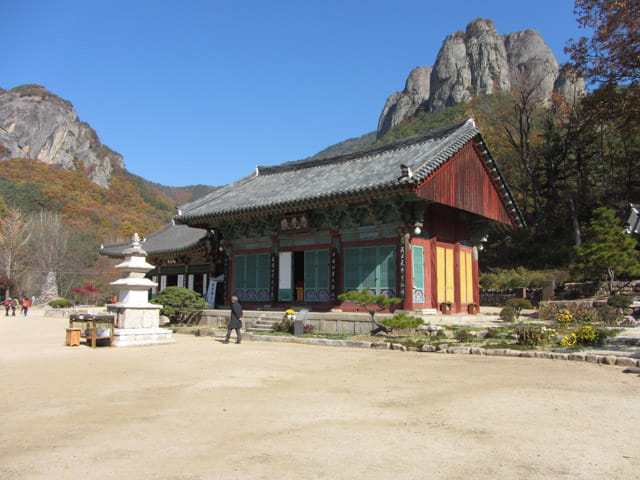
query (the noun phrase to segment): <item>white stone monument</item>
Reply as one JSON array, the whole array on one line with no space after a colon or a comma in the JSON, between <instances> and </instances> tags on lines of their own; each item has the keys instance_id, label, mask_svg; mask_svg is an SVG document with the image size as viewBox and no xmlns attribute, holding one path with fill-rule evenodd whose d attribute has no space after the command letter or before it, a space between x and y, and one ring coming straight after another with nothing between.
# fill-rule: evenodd
<instances>
[{"instance_id":1,"label":"white stone monument","mask_svg":"<svg viewBox=\"0 0 640 480\"><path fill-rule=\"evenodd\" d=\"M157 283L145 277L146 273L155 267L146 262L147 253L142 249L139 236L135 233L132 240L131 246L124 251L125 260L116 266L122 273L122 277L110 284L120 288L118 302L109 306L108 310L116 315L113 346L133 346L158 344L175 342L172 330L159 328L159 312L163 306L148 303L148 292L150 288L156 287Z\"/></svg>"}]
</instances>

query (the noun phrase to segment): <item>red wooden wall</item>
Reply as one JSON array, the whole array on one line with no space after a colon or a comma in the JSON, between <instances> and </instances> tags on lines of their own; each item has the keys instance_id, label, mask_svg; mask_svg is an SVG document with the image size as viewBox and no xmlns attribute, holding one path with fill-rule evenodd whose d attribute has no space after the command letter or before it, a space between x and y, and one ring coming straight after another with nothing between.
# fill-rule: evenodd
<instances>
[{"instance_id":1,"label":"red wooden wall","mask_svg":"<svg viewBox=\"0 0 640 480\"><path fill-rule=\"evenodd\" d=\"M416 191L417 195L427 200L470 212L516 227L517 225L510 211L504 203L499 193L498 187L489 173L483 158L476 148L475 142L469 142L448 161L421 184Z\"/></svg>"}]
</instances>

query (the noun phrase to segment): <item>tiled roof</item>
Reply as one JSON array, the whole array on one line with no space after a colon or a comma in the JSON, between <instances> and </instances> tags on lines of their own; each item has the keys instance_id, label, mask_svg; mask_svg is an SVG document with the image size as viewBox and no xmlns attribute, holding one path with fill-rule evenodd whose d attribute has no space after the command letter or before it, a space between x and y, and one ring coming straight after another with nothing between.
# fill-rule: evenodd
<instances>
[{"instance_id":1,"label":"tiled roof","mask_svg":"<svg viewBox=\"0 0 640 480\"><path fill-rule=\"evenodd\" d=\"M150 234L142 240L141 245L142 249L150 255L158 255L184 252L198 247L200 243L204 241L207 235L207 231L203 229L193 228L186 225L178 225L170 223L159 230ZM100 250L100 254L113 257L124 257L123 251L130 247L131 243L120 243L111 245L101 246Z\"/></svg>"},{"instance_id":2,"label":"tiled roof","mask_svg":"<svg viewBox=\"0 0 640 480\"><path fill-rule=\"evenodd\" d=\"M257 166L255 172L204 197L181 207L182 212L175 219L177 223L193 224L228 215L251 212L272 208L290 208L300 204L337 197L344 197L406 187L408 185L418 184L449 159L468 142L474 138L481 143L495 178L519 223L522 218L505 184L481 139L479 130L472 118L449 126L420 135L377 147L326 159L296 161L270 167Z\"/></svg>"}]
</instances>

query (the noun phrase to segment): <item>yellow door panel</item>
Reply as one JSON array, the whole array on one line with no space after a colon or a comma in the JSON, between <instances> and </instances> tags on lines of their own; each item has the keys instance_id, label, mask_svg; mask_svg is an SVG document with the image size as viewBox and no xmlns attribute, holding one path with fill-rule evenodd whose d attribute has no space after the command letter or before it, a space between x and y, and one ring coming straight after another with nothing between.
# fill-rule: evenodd
<instances>
[{"instance_id":1,"label":"yellow door panel","mask_svg":"<svg viewBox=\"0 0 640 480\"><path fill-rule=\"evenodd\" d=\"M454 301L454 253L453 249L445 248L446 254L446 301L453 303Z\"/></svg>"},{"instance_id":2,"label":"yellow door panel","mask_svg":"<svg viewBox=\"0 0 640 480\"><path fill-rule=\"evenodd\" d=\"M437 303L439 304L445 301L446 282L445 281L445 248L441 247L436 247L437 275Z\"/></svg>"}]
</instances>

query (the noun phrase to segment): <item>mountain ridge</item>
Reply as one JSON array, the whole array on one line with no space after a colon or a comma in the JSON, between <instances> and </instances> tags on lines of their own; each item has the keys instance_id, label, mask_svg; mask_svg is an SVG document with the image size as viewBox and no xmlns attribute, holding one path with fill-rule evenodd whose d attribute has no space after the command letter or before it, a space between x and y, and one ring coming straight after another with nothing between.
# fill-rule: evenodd
<instances>
[{"instance_id":1,"label":"mountain ridge","mask_svg":"<svg viewBox=\"0 0 640 480\"><path fill-rule=\"evenodd\" d=\"M537 96L548 101L553 93L559 93L567 97L583 95L585 91L584 82L580 79L571 78L560 69L556 57L538 32L532 29L499 35L492 20L479 18L468 24L465 31L454 32L445 38L432 67L416 67L410 73L406 81L404 90L395 93L388 97L378 120L377 139L381 138L392 128L413 115L421 108L431 111L442 111L445 107L470 101L473 96L497 93L507 93L527 83L535 87Z\"/></svg>"}]
</instances>

